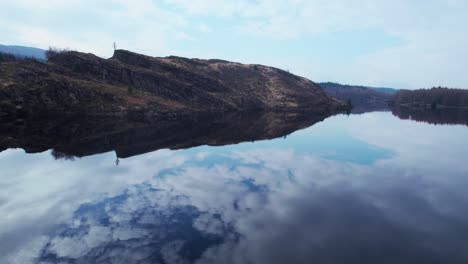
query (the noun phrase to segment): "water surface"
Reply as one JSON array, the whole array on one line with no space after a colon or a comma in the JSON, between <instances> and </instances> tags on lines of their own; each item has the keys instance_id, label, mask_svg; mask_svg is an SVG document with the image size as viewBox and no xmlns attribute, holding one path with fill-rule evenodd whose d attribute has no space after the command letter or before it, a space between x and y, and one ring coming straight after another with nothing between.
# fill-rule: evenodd
<instances>
[{"instance_id":1,"label":"water surface","mask_svg":"<svg viewBox=\"0 0 468 264\"><path fill-rule=\"evenodd\" d=\"M161 149L133 156L120 154L100 147L103 141L96 141L98 152L75 151L81 158L63 154L56 149L28 155L21 149L7 149L0 154L0 263L397 263L468 263L467 241L468 237L468 127L464 125L437 125L400 119L389 112L334 116L288 135L289 129L263 137L224 141L220 138L198 140L215 146L186 147L198 144L178 145L178 150ZM129 143L116 141L112 146ZM282 135L275 139L264 139Z\"/></svg>"}]
</instances>

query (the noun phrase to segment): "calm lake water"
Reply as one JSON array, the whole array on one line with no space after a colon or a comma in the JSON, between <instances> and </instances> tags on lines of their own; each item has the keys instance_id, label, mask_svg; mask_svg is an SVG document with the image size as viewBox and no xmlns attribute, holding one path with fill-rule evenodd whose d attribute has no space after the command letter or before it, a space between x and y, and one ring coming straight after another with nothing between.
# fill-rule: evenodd
<instances>
[{"instance_id":1,"label":"calm lake water","mask_svg":"<svg viewBox=\"0 0 468 264\"><path fill-rule=\"evenodd\" d=\"M165 149L117 160L115 151L75 159L59 158L50 151L29 155L20 149L10 149L0 152L0 263L322 263L468 263L468 125L439 125L400 119L389 112L375 112L358 115L337 115L284 137L215 147L201 146L177 150Z\"/></svg>"}]
</instances>

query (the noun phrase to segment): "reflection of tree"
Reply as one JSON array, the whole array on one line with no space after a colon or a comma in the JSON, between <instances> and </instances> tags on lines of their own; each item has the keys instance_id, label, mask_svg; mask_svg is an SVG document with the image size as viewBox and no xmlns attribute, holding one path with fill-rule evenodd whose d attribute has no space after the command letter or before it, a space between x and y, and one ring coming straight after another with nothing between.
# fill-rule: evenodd
<instances>
[{"instance_id":1,"label":"reflection of tree","mask_svg":"<svg viewBox=\"0 0 468 264\"><path fill-rule=\"evenodd\" d=\"M51 154L56 160L58 160L60 159L73 161L75 160L75 156L64 153L56 150L57 149L52 149Z\"/></svg>"},{"instance_id":2,"label":"reflection of tree","mask_svg":"<svg viewBox=\"0 0 468 264\"><path fill-rule=\"evenodd\" d=\"M396 107L392 109L393 115L405 120L411 120L429 123L432 124L449 124L454 125L458 124L463 125L468 125L468 110L458 109L434 109L414 108L400 107Z\"/></svg>"}]
</instances>

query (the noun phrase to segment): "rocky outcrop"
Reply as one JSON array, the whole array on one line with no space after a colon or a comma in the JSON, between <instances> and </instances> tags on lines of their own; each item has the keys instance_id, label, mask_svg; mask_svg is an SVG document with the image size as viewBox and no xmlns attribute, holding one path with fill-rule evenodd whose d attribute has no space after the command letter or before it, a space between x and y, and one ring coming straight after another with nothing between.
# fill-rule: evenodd
<instances>
[{"instance_id":1,"label":"rocky outcrop","mask_svg":"<svg viewBox=\"0 0 468 264\"><path fill-rule=\"evenodd\" d=\"M181 115L192 113L265 110L282 111L297 111L319 113L328 113L347 109L344 103L326 95L318 85L306 79L275 68L259 65L248 65L218 60L205 60L174 57L155 58L123 50L117 50L112 58L104 59L94 55L70 51L49 53L49 62L25 60L2 62L0 69L0 118L36 115L129 115L160 116Z\"/></svg>"}]
</instances>

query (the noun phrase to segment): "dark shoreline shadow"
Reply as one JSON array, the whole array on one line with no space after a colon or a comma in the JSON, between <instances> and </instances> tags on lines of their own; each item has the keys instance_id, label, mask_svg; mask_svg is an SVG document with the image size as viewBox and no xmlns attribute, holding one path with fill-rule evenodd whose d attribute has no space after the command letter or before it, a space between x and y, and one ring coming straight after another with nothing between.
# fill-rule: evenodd
<instances>
[{"instance_id":1,"label":"dark shoreline shadow","mask_svg":"<svg viewBox=\"0 0 468 264\"><path fill-rule=\"evenodd\" d=\"M36 153L52 149L52 155L57 158L72 159L76 157L83 157L111 151L115 151L118 158L125 158L162 149L183 149L203 145L217 146L282 137L300 129L306 128L328 117L332 114L317 115L306 113L291 113L265 112L245 113L236 112L213 115L184 117L167 120L136 121L125 118L71 118L67 117L36 120L24 120L0 124L0 152L10 148L22 148L28 153Z\"/></svg>"},{"instance_id":2,"label":"dark shoreline shadow","mask_svg":"<svg viewBox=\"0 0 468 264\"><path fill-rule=\"evenodd\" d=\"M447 108L441 109L416 108L412 108L400 106L392 108L392 114L397 117L403 120L410 120L432 124L439 125L463 125L468 126L468 110L462 109L451 109Z\"/></svg>"}]
</instances>

